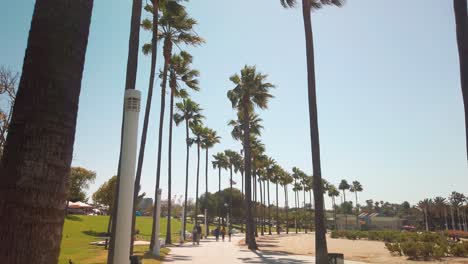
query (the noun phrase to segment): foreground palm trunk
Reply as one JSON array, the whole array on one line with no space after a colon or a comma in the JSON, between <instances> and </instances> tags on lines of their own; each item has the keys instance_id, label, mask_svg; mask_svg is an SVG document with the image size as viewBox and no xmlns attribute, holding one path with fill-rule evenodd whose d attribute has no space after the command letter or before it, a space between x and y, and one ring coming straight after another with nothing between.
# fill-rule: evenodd
<instances>
[{"instance_id":1,"label":"foreground palm trunk","mask_svg":"<svg viewBox=\"0 0 468 264\"><path fill-rule=\"evenodd\" d=\"M188 181L189 158L189 147L190 149L189 140L189 121L186 119L186 167L186 171L185 190L184 202L183 213L184 219L182 219L182 225L183 239L185 242L186 222L187 214L187 209Z\"/></svg>"},{"instance_id":2,"label":"foreground palm trunk","mask_svg":"<svg viewBox=\"0 0 468 264\"><path fill-rule=\"evenodd\" d=\"M324 211L323 185L322 184L320 153L319 136L317 112L316 89L315 75L314 54L310 1L306 0L303 0L303 13L306 44L307 62L308 84L309 118L310 126L310 132L312 152L313 180L314 203L315 209L315 225L316 231L315 235L316 255L316 264L328 264L328 254L326 236L326 231Z\"/></svg>"},{"instance_id":3,"label":"foreground palm trunk","mask_svg":"<svg viewBox=\"0 0 468 264\"><path fill-rule=\"evenodd\" d=\"M271 226L272 228L271 223L271 211L270 194L270 187L269 182L271 181L267 181L267 185L268 193L267 191L268 198L267 203L268 201L268 229L269 235L272 235Z\"/></svg>"},{"instance_id":4,"label":"foreground palm trunk","mask_svg":"<svg viewBox=\"0 0 468 264\"><path fill-rule=\"evenodd\" d=\"M250 127L248 122L243 122L242 126L244 131L243 146L245 155L244 159L245 173L245 198L246 222L246 234L248 246L249 250L257 250L257 246L254 233L254 227L252 211L252 203L251 199L252 191L252 186L251 175L252 169L251 165L252 159L251 159L250 136ZM243 114L244 116L244 120L249 120L248 105L249 98L245 95L242 99L244 108Z\"/></svg>"},{"instance_id":5,"label":"foreground palm trunk","mask_svg":"<svg viewBox=\"0 0 468 264\"><path fill-rule=\"evenodd\" d=\"M198 225L198 203L199 185L199 176L200 158L200 144L197 144L197 170L196 185L196 189L195 206L195 225Z\"/></svg>"},{"instance_id":6,"label":"foreground palm trunk","mask_svg":"<svg viewBox=\"0 0 468 264\"><path fill-rule=\"evenodd\" d=\"M462 95L464 104L465 120L465 132L467 148L468 153L468 38L468 23L467 4L467 0L454 0L454 8L456 27L457 44L458 48L460 69L460 75Z\"/></svg>"},{"instance_id":7,"label":"foreground palm trunk","mask_svg":"<svg viewBox=\"0 0 468 264\"><path fill-rule=\"evenodd\" d=\"M135 179L134 189L132 223L132 231L133 233L135 229L136 213L138 198L137 200L140 189L140 183L145 151L149 120L151 108L152 97L154 84L155 74L157 55L157 39L158 17L158 2L160 1L156 0L153 9L153 23L152 38L151 63L149 85L148 89L146 105L141 139ZM131 239L130 255L133 255L133 251L134 239L135 237L132 233Z\"/></svg>"},{"instance_id":8,"label":"foreground palm trunk","mask_svg":"<svg viewBox=\"0 0 468 264\"><path fill-rule=\"evenodd\" d=\"M21 78L0 169L0 263L13 264L33 263L46 264L58 262L68 187L67 182L71 164L81 83L93 4L93 0L44 0L36 2L31 25Z\"/></svg>"},{"instance_id":9,"label":"foreground palm trunk","mask_svg":"<svg viewBox=\"0 0 468 264\"><path fill-rule=\"evenodd\" d=\"M171 215L172 203L171 199L172 199L171 195L172 185L172 142L173 124L174 108L175 84L170 85L171 89L170 102L170 106L169 127L168 160L168 209L166 231L166 235L165 242L167 245L172 244L171 231Z\"/></svg>"}]
</instances>

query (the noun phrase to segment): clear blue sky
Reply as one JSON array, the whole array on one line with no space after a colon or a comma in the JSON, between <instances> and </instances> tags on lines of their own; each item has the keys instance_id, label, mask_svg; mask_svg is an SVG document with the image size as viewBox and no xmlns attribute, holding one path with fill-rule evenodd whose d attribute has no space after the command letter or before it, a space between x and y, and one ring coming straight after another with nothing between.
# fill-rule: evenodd
<instances>
[{"instance_id":1,"label":"clear blue sky","mask_svg":"<svg viewBox=\"0 0 468 264\"><path fill-rule=\"evenodd\" d=\"M313 14L313 26L315 40L320 134L324 177L336 185L341 179L358 180L365 186L360 200L370 199L400 202L407 200L412 203L424 198L439 195L446 196L453 190L467 193L468 175L465 148L463 111L452 5L451 1L429 0L397 1L349 0L343 8L329 7ZM261 112L265 128L262 139L266 145L267 153L287 169L297 166L311 174L311 163L306 94L306 75L304 33L300 9L284 10L277 0L242 0L234 1L204 0L189 3L187 9L199 22L197 32L208 41L205 46L187 49L195 58L194 64L201 72L201 92L192 97L205 108L206 125L217 130L222 137L222 143L213 149L212 153L229 148L239 150L240 144L232 140L227 122L236 116L225 94L233 86L227 78L246 64L255 64L260 71L269 75L269 80L277 86L268 111ZM90 193L116 172L128 41L131 1L96 0L93 15L81 95L73 164L95 170L98 175ZM0 63L20 72L34 4L32 0L0 2ZM152 197L154 190L158 114L160 101L158 80L154 98L146 156L142 179L142 189ZM182 195L184 186L185 146L183 129L177 128L174 135L174 193ZM145 95L147 90L150 58L141 55L136 87ZM192 148L189 191L191 198L195 192L195 149ZM162 174L162 188L167 187L167 144L165 139ZM210 167L210 190L217 188L217 172ZM142 42L151 40L147 32L141 34ZM225 171L222 184L228 186L228 175ZM199 187L204 191L204 179Z\"/></svg>"}]
</instances>

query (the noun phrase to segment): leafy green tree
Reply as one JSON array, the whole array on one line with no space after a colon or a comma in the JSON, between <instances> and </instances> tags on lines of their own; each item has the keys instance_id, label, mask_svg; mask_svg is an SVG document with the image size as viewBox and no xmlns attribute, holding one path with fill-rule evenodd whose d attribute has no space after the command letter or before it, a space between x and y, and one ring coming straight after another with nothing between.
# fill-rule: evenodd
<instances>
[{"instance_id":1,"label":"leafy green tree","mask_svg":"<svg viewBox=\"0 0 468 264\"><path fill-rule=\"evenodd\" d=\"M174 122L178 125L185 122L186 138L186 179L185 184L184 207L184 216L186 216L187 211L188 188L189 162L189 150L192 143L189 132L189 128L194 125L199 124L204 117L201 113L202 110L199 105L190 99L184 99L183 101L176 104L176 110L178 112L174 114ZM183 230L186 231L186 217L183 220ZM184 233L184 240L185 238L185 231Z\"/></svg>"},{"instance_id":2,"label":"leafy green tree","mask_svg":"<svg viewBox=\"0 0 468 264\"><path fill-rule=\"evenodd\" d=\"M232 107L238 111L238 116L242 114L242 120L246 121L242 123L243 129L243 141L245 169L245 190L246 198L245 200L247 225L246 240L249 249L253 250L257 249L257 246L254 235L254 224L252 212L252 205L251 198L252 190L251 185L252 161L250 140L251 136L250 131L250 125L247 121L253 112L255 107L262 109L267 109L269 99L273 97L270 93L270 89L274 87L274 85L268 82L266 82L267 76L257 72L255 66L245 66L241 71L240 75L236 74L230 77L230 80L234 83L235 87L229 91L227 95L232 104Z\"/></svg>"},{"instance_id":3,"label":"leafy green tree","mask_svg":"<svg viewBox=\"0 0 468 264\"><path fill-rule=\"evenodd\" d=\"M21 77L0 165L0 263L30 263L45 264L58 262L65 212L62 208L66 203L71 163L72 159L79 99L93 4L92 0L51 0L47 1L35 1L30 30L25 52Z\"/></svg>"},{"instance_id":4,"label":"leafy green tree","mask_svg":"<svg viewBox=\"0 0 468 264\"><path fill-rule=\"evenodd\" d=\"M360 182L358 181L353 181L351 186L350 187L350 192L354 192L355 194L355 202L356 210L356 227L360 228L359 223L359 214L358 197L358 192L362 192L363 190L363 188Z\"/></svg>"},{"instance_id":5,"label":"leafy green tree","mask_svg":"<svg viewBox=\"0 0 468 264\"><path fill-rule=\"evenodd\" d=\"M319 136L317 106L316 89L315 66L314 51L311 16L311 11L316 10L326 5L342 6L344 0L302 0L302 7L305 33L306 45L307 71L308 85L309 117L310 131L312 154L312 160L314 180L314 184L315 222L316 233L315 237L316 253L316 264L324 264L328 263L328 252L326 238L326 233L324 205L321 166ZM298 0L280 0L281 5L286 8L295 6Z\"/></svg>"},{"instance_id":6,"label":"leafy green tree","mask_svg":"<svg viewBox=\"0 0 468 264\"><path fill-rule=\"evenodd\" d=\"M193 57L188 53L183 51L178 54L172 56L169 71L169 86L171 91L170 96L170 117L172 117L174 116L174 101L175 97L180 98L185 98L188 96L187 92L184 88L186 87L194 91L200 91L198 78L199 74L198 70L192 69L191 65L193 61ZM171 198L172 196L172 143L173 127L174 119L170 118L169 122L169 133L168 156L168 216L171 216L172 202ZM166 244L172 244L171 231L171 217L167 218Z\"/></svg>"},{"instance_id":7,"label":"leafy green tree","mask_svg":"<svg viewBox=\"0 0 468 264\"><path fill-rule=\"evenodd\" d=\"M89 188L90 183L94 183L96 177L96 173L94 171L88 170L82 167L72 167L70 172L69 185L68 201L76 202L79 201L87 202L87 198L86 195L85 190Z\"/></svg>"}]
</instances>

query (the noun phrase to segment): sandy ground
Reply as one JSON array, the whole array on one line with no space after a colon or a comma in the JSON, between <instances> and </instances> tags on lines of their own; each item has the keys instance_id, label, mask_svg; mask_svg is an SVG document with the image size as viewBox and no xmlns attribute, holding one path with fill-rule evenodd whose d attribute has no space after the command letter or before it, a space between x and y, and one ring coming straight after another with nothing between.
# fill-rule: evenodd
<instances>
[{"instance_id":1,"label":"sandy ground","mask_svg":"<svg viewBox=\"0 0 468 264\"><path fill-rule=\"evenodd\" d=\"M468 264L468 259L464 258L446 258L441 261L412 261L408 260L404 257L396 256L392 256L385 247L383 242L376 241L358 240L354 241L345 239L333 239L329 237L327 238L329 253L344 253L345 259L369 263L382 264L386 264L390 263L395 264L407 264L436 263L440 264L444 263L457 264ZM261 251L281 252L284 253L304 255L314 255L315 249L314 237L313 234L288 234L290 235L270 236L258 237L258 243Z\"/></svg>"}]
</instances>

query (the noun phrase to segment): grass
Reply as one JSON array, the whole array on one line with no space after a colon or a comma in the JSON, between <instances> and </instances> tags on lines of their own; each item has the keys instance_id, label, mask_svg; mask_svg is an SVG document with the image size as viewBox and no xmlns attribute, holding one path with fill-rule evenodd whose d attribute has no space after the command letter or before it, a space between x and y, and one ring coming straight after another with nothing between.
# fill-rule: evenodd
<instances>
[{"instance_id":1,"label":"grass","mask_svg":"<svg viewBox=\"0 0 468 264\"><path fill-rule=\"evenodd\" d=\"M101 246L89 245L90 242L100 241L104 240L102 234L106 232L109 216L82 216L70 215L65 221L62 237L61 248L61 253L59 259L59 264L68 264L71 259L74 264L106 264L107 256L108 251ZM149 241L151 236L152 217L137 217L136 227L140 232L136 239ZM153 264L160 263L160 259L154 257L150 254L146 252L149 246L135 246L135 254L143 257L143 264ZM173 232L172 237L173 242L179 242L181 223L179 220L171 219L171 228ZM167 219L162 217L160 226L161 234L161 238L165 238ZM165 248L161 252L163 256L168 253L169 249ZM187 230L191 230L193 224L187 223Z\"/></svg>"}]
</instances>

